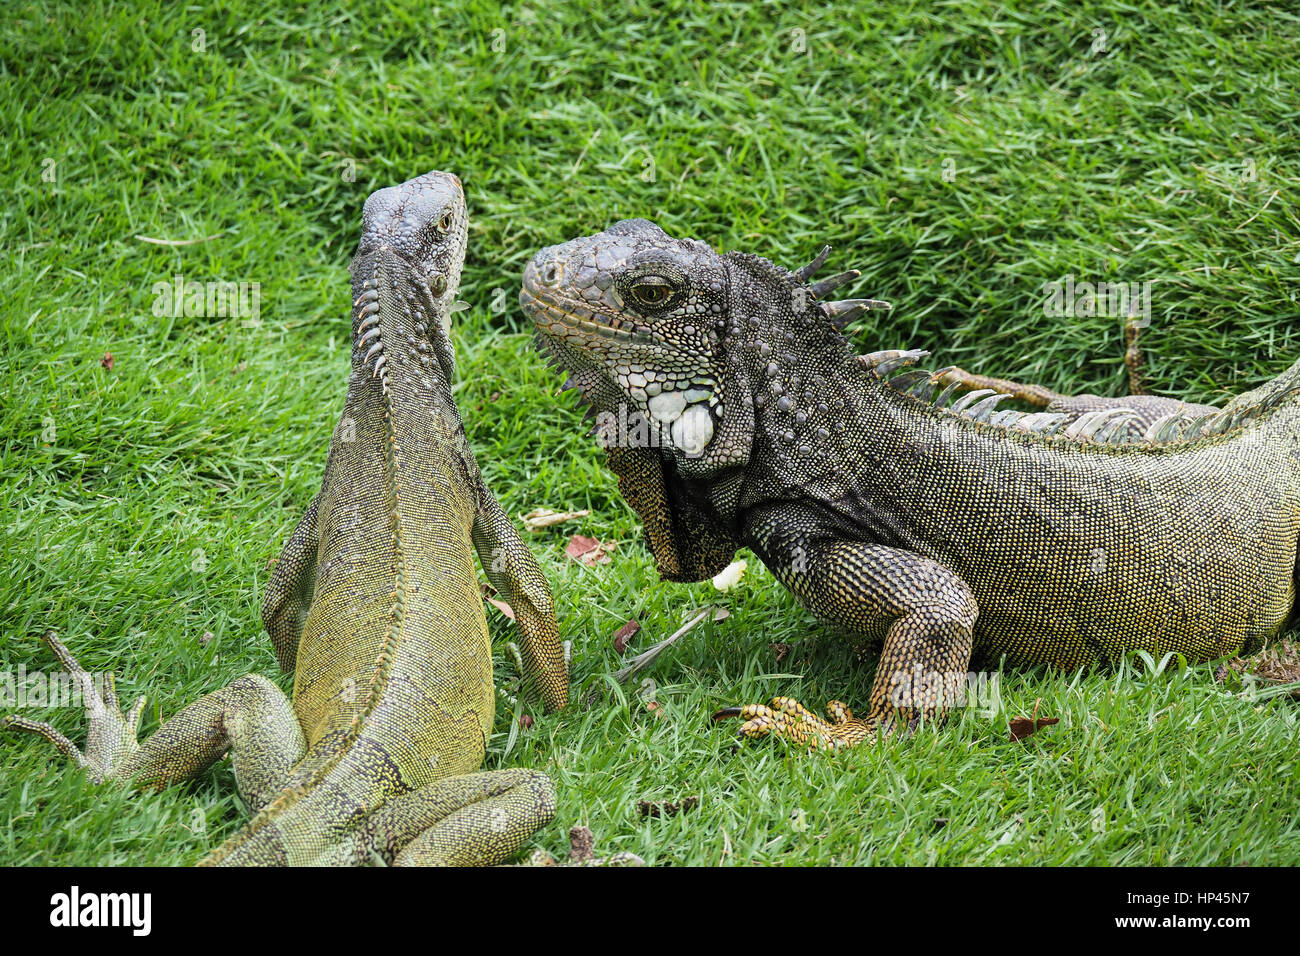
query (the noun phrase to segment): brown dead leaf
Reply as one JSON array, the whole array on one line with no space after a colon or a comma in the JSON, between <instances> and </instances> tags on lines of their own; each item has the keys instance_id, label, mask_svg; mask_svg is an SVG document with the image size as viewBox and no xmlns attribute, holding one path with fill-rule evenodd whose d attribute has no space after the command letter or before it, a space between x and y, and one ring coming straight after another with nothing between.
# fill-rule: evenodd
<instances>
[{"instance_id":1,"label":"brown dead leaf","mask_svg":"<svg viewBox=\"0 0 1300 956\"><path fill-rule=\"evenodd\" d=\"M636 805L639 813L643 817L659 817L668 816L691 810L699 804L699 795L691 795L678 802L660 801L638 801Z\"/></svg>"},{"instance_id":2,"label":"brown dead leaf","mask_svg":"<svg viewBox=\"0 0 1300 956\"><path fill-rule=\"evenodd\" d=\"M661 704L654 700L646 701L646 710L651 713L652 713L658 718L662 718L664 713L663 709Z\"/></svg>"},{"instance_id":3,"label":"brown dead leaf","mask_svg":"<svg viewBox=\"0 0 1300 956\"><path fill-rule=\"evenodd\" d=\"M522 714L519 719L519 725L526 730L531 728L534 724L534 718L528 714Z\"/></svg>"},{"instance_id":4,"label":"brown dead leaf","mask_svg":"<svg viewBox=\"0 0 1300 956\"><path fill-rule=\"evenodd\" d=\"M546 508L538 508L521 517L527 531L534 532L572 520L589 516L592 512L588 509L573 511L557 511Z\"/></svg>"},{"instance_id":5,"label":"brown dead leaf","mask_svg":"<svg viewBox=\"0 0 1300 956\"><path fill-rule=\"evenodd\" d=\"M621 655L625 650L627 645L631 638L637 634L641 627L637 620L633 619L623 625L614 635L614 645L617 652Z\"/></svg>"},{"instance_id":6,"label":"brown dead leaf","mask_svg":"<svg viewBox=\"0 0 1300 956\"><path fill-rule=\"evenodd\" d=\"M610 562L608 552L616 548L618 542L601 542L597 539L575 534L571 538L565 550L567 556L589 567Z\"/></svg>"},{"instance_id":7,"label":"brown dead leaf","mask_svg":"<svg viewBox=\"0 0 1300 956\"><path fill-rule=\"evenodd\" d=\"M516 620L516 616L511 606L506 602L496 598L489 597L485 597L486 601L496 608L509 619L513 621Z\"/></svg>"},{"instance_id":8,"label":"brown dead leaf","mask_svg":"<svg viewBox=\"0 0 1300 956\"><path fill-rule=\"evenodd\" d=\"M114 366L114 358L111 352L106 352L100 362L101 366L108 370L112 370Z\"/></svg>"},{"instance_id":9,"label":"brown dead leaf","mask_svg":"<svg viewBox=\"0 0 1300 956\"><path fill-rule=\"evenodd\" d=\"M1059 723L1059 718L1038 718L1037 714L1042 698L1036 700L1033 711L1033 716L1028 718L1022 716L1013 719L1009 722L1010 740L1014 742L1032 735L1041 728Z\"/></svg>"},{"instance_id":10,"label":"brown dead leaf","mask_svg":"<svg viewBox=\"0 0 1300 956\"><path fill-rule=\"evenodd\" d=\"M213 632L209 630L204 632L199 639L199 643L201 647L205 647L213 640L215 636Z\"/></svg>"},{"instance_id":11,"label":"brown dead leaf","mask_svg":"<svg viewBox=\"0 0 1300 956\"><path fill-rule=\"evenodd\" d=\"M768 644L775 655L775 662L779 663L785 659L793 649L793 645L786 643L773 642Z\"/></svg>"}]
</instances>

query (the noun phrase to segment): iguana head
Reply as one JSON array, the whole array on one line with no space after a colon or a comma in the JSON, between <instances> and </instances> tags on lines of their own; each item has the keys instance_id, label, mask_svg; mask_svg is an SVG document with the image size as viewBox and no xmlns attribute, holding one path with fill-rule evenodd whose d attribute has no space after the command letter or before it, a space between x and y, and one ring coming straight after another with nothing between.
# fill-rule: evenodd
<instances>
[{"instance_id":1,"label":"iguana head","mask_svg":"<svg viewBox=\"0 0 1300 956\"><path fill-rule=\"evenodd\" d=\"M551 354L597 411L603 431L610 422L618 429L628 419L656 446L690 462L727 457L720 443L724 411L716 353L726 316L728 276L725 261L703 242L674 239L646 220L626 220L597 235L541 250L525 270L521 302Z\"/></svg>"},{"instance_id":2,"label":"iguana head","mask_svg":"<svg viewBox=\"0 0 1300 956\"><path fill-rule=\"evenodd\" d=\"M748 437L727 426L729 419L744 418L744 406L752 404L754 391L736 378L738 371L761 372L780 356L782 343L802 328L832 333L868 308L888 306L874 300L820 301L821 295L860 273L852 271L815 285L804 281L824 261L828 248L806 268L792 273L754 255L720 255L702 241L674 239L646 220L624 220L597 234L541 250L526 267L520 303L533 320L542 344L598 413L598 423L613 413L645 418L653 434L690 474L700 475L744 459Z\"/></svg>"},{"instance_id":3,"label":"iguana head","mask_svg":"<svg viewBox=\"0 0 1300 956\"><path fill-rule=\"evenodd\" d=\"M364 206L362 236L350 268L353 284L353 371L384 382L451 382L455 359L449 336L449 319L458 290L467 242L467 209L461 183L454 174L433 171L399 185L377 190L368 197Z\"/></svg>"},{"instance_id":4,"label":"iguana head","mask_svg":"<svg viewBox=\"0 0 1300 956\"><path fill-rule=\"evenodd\" d=\"M624 493L646 522L662 574L684 580L715 560L699 561L693 571L685 567L695 543L684 539L701 533L698 519L682 520L693 505L681 491L681 479L716 482L748 464L756 427L765 427L763 407L781 402L770 370L783 359L790 368L817 352L823 340L838 338L837 325L880 303L873 300L821 301L822 294L859 274L855 271L810 286L805 280L824 262L827 249L805 268L792 273L758 257L736 253L720 255L701 241L674 239L646 220L625 220L600 233L541 250L526 267L520 303L533 320L543 346L595 410L597 431ZM661 472L660 490L646 492L656 468ZM662 541L655 543L655 524L663 528ZM656 511L671 509L671 521Z\"/></svg>"}]
</instances>

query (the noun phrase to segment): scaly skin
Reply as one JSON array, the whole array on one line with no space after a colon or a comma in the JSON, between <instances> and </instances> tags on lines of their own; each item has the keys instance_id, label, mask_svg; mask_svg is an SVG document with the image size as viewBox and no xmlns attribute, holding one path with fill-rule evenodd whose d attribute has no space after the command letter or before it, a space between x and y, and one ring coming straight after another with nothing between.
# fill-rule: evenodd
<instances>
[{"instance_id":1,"label":"scaly skin","mask_svg":"<svg viewBox=\"0 0 1300 956\"><path fill-rule=\"evenodd\" d=\"M260 811L247 826L203 862L210 864L491 864L507 859L554 814L554 792L546 775L525 769L478 773L493 720L495 694L489 639L473 556L518 615L527 678L552 709L567 702L567 675L547 583L528 549L482 481L452 397L453 356L446 329L465 253L467 214L459 179L435 172L373 194L366 202L361 243L351 266L354 299L352 371L342 416L331 441L322 488L287 543L264 596L263 619L282 667L295 673L292 703L267 679L252 674L187 706L141 744L135 742L140 704L123 717L110 687L101 702L90 690L90 730L85 755L48 725L16 717L10 724L45 735L97 779L132 780L158 788L193 777L229 750L243 799ZM46 640L69 672L85 674L62 644L49 634Z\"/></svg>"},{"instance_id":2,"label":"scaly skin","mask_svg":"<svg viewBox=\"0 0 1300 956\"><path fill-rule=\"evenodd\" d=\"M624 495L641 516L662 576L690 582L716 574L745 545L820 619L861 643L884 639L879 666L865 715L856 719L839 703L825 722L788 699L727 711L747 718L742 735L774 732L815 743L842 744L939 718L961 698L974 650L988 659L1068 667L1107 664L1136 649L1206 660L1252 647L1285 627L1293 606L1300 510L1300 365L1220 409L1155 405L1167 399L1034 413L996 409L997 391L960 393L947 368L934 373L910 368L925 352L879 353L863 362L838 331L875 300L827 301L826 294L858 273L807 283L826 253L794 273L747 254L719 255L702 242L672 239L648 221L633 220L538 253L526 269L521 300L545 348L595 410L597 430Z\"/></svg>"}]
</instances>

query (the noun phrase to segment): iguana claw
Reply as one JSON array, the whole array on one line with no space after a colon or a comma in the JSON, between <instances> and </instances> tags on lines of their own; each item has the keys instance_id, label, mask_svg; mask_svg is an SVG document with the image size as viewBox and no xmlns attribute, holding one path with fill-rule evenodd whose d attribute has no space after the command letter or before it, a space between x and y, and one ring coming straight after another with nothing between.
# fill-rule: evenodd
<instances>
[{"instance_id":1,"label":"iguana claw","mask_svg":"<svg viewBox=\"0 0 1300 956\"><path fill-rule=\"evenodd\" d=\"M758 739L772 734L813 747L839 748L864 742L873 743L879 735L879 721L856 719L849 708L838 700L831 700L827 706L829 720L818 717L793 698L775 696L768 705L758 704L724 708L714 713L711 719L715 721L739 716L744 722L737 733L738 740Z\"/></svg>"}]
</instances>

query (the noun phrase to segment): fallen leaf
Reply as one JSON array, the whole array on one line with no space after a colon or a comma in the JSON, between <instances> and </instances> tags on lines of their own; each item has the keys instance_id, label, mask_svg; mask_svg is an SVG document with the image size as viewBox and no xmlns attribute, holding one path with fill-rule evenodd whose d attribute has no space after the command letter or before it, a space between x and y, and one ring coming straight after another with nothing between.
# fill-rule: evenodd
<instances>
[{"instance_id":1,"label":"fallen leaf","mask_svg":"<svg viewBox=\"0 0 1300 956\"><path fill-rule=\"evenodd\" d=\"M488 603L495 607L510 620L515 621L516 617L515 613L510 605L504 601L490 597L485 597Z\"/></svg>"},{"instance_id":2,"label":"fallen leaf","mask_svg":"<svg viewBox=\"0 0 1300 956\"><path fill-rule=\"evenodd\" d=\"M712 584L717 590L725 592L736 586L743 576L747 568L747 561L739 560L733 562L712 578Z\"/></svg>"},{"instance_id":3,"label":"fallen leaf","mask_svg":"<svg viewBox=\"0 0 1300 956\"><path fill-rule=\"evenodd\" d=\"M567 556L589 567L598 564L607 564L611 560L608 553L617 546L617 542L601 542L596 539L580 535L573 535L565 549Z\"/></svg>"},{"instance_id":4,"label":"fallen leaf","mask_svg":"<svg viewBox=\"0 0 1300 956\"><path fill-rule=\"evenodd\" d=\"M524 729L530 729L534 724L534 718L528 714L522 714L519 719L519 725Z\"/></svg>"},{"instance_id":5,"label":"fallen leaf","mask_svg":"<svg viewBox=\"0 0 1300 956\"><path fill-rule=\"evenodd\" d=\"M112 370L114 363L114 358L110 352L106 352L100 362L101 366L108 370Z\"/></svg>"},{"instance_id":6,"label":"fallen leaf","mask_svg":"<svg viewBox=\"0 0 1300 956\"><path fill-rule=\"evenodd\" d=\"M785 659L793 649L793 645L786 643L773 642L768 644L775 655L775 662L779 663Z\"/></svg>"},{"instance_id":7,"label":"fallen leaf","mask_svg":"<svg viewBox=\"0 0 1300 956\"><path fill-rule=\"evenodd\" d=\"M663 717L663 709L661 704L654 700L646 701L646 710L652 713L657 717Z\"/></svg>"},{"instance_id":8,"label":"fallen leaf","mask_svg":"<svg viewBox=\"0 0 1300 956\"><path fill-rule=\"evenodd\" d=\"M205 647L216 637L212 631L205 631L199 639L200 646Z\"/></svg>"},{"instance_id":9,"label":"fallen leaf","mask_svg":"<svg viewBox=\"0 0 1300 956\"><path fill-rule=\"evenodd\" d=\"M691 795L678 802L660 801L653 802L649 801L638 801L636 805L639 813L643 817L659 817L668 816L693 809L699 804L699 795Z\"/></svg>"},{"instance_id":10,"label":"fallen leaf","mask_svg":"<svg viewBox=\"0 0 1300 956\"><path fill-rule=\"evenodd\" d=\"M616 650L620 655L624 652L629 641L640 629L641 626L637 620L633 619L623 625L614 635L614 645Z\"/></svg>"},{"instance_id":11,"label":"fallen leaf","mask_svg":"<svg viewBox=\"0 0 1300 956\"><path fill-rule=\"evenodd\" d=\"M557 511L546 508L538 508L521 517L527 531L534 532L572 520L589 516L592 512L588 509L573 511Z\"/></svg>"},{"instance_id":12,"label":"fallen leaf","mask_svg":"<svg viewBox=\"0 0 1300 956\"><path fill-rule=\"evenodd\" d=\"M1033 716L1029 718L1023 717L1014 718L1009 722L1010 740L1014 742L1032 735L1041 728L1059 723L1059 718L1038 718L1037 714L1042 698L1036 700L1033 711Z\"/></svg>"},{"instance_id":13,"label":"fallen leaf","mask_svg":"<svg viewBox=\"0 0 1300 956\"><path fill-rule=\"evenodd\" d=\"M712 609L712 613L711 617L712 621L717 622L724 620L730 616L731 611L724 607L716 606Z\"/></svg>"}]
</instances>

